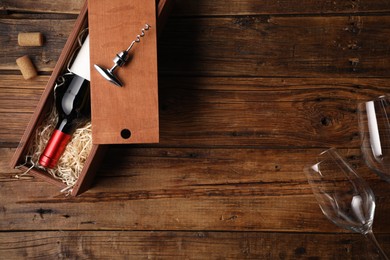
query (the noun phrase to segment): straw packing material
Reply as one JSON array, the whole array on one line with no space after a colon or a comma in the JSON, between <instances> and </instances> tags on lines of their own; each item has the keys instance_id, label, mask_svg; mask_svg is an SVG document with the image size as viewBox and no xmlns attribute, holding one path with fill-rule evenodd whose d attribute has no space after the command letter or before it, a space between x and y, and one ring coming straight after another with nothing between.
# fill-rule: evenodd
<instances>
[{"instance_id":1,"label":"straw packing material","mask_svg":"<svg viewBox=\"0 0 390 260\"><path fill-rule=\"evenodd\" d=\"M89 122L75 131L70 142L67 146L63 154L60 158L57 165L52 169L44 169L55 178L58 179L67 184L70 189L77 181L87 158L92 148L92 130L91 123ZM37 128L30 147L28 154L33 165L38 165L39 158L46 146L46 145L52 134L57 121L57 112L54 107L51 112L38 128Z\"/></svg>"}]
</instances>

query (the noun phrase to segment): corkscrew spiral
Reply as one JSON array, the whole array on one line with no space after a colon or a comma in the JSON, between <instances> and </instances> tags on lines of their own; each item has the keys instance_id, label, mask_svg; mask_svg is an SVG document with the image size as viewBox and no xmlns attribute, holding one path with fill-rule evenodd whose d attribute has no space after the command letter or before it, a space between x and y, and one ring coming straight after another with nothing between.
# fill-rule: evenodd
<instances>
[{"instance_id":1,"label":"corkscrew spiral","mask_svg":"<svg viewBox=\"0 0 390 260\"><path fill-rule=\"evenodd\" d=\"M151 26L149 24L145 24L144 28L141 29L141 34L139 34L137 35L135 40L132 41L132 42L126 50L128 53L134 45L135 43L139 43L141 39L141 37L144 37L145 35L145 31L149 30Z\"/></svg>"}]
</instances>

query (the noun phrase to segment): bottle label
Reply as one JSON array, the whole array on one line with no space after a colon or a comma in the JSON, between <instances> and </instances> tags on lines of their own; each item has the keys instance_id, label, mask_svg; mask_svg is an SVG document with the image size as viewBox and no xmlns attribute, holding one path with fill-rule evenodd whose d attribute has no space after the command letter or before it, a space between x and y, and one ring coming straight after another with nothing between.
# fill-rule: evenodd
<instances>
[{"instance_id":1,"label":"bottle label","mask_svg":"<svg viewBox=\"0 0 390 260\"><path fill-rule=\"evenodd\" d=\"M81 77L90 81L90 62L89 41L89 35L88 35L84 42L75 59L70 69L71 72Z\"/></svg>"}]
</instances>

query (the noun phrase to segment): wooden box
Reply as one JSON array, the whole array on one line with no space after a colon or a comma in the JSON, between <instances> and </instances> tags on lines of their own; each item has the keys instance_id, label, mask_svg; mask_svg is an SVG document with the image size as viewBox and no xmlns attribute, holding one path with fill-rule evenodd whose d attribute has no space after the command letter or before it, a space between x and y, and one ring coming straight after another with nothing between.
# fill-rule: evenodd
<instances>
[{"instance_id":1,"label":"wooden box","mask_svg":"<svg viewBox=\"0 0 390 260\"><path fill-rule=\"evenodd\" d=\"M21 171L28 171L29 165L20 166L25 162L26 153L36 129L42 122L45 116L52 107L53 103L54 87L57 79L65 70L68 63L73 53L77 46L77 38L80 32L88 26L88 5L86 1L83 7L73 29L57 62L56 65L30 121L11 161L12 168L19 166ZM104 138L97 143L93 136L94 144L76 183L72 188L71 195L76 196L87 190L90 186L104 154L107 148L107 144L116 142L105 141ZM156 0L156 7L157 29L159 34L160 33L170 12L174 0ZM29 172L29 174L42 179L57 186L61 189L65 189L67 185L53 177L48 173L33 167ZM129 35L125 39L129 44L135 35ZM91 89L93 84L92 79L97 76L91 72ZM142 138L139 140L123 142L123 143L142 142ZM109 52L112 57L117 53ZM94 129L94 122L92 117L92 125ZM122 50L117 47L116 51Z\"/></svg>"}]
</instances>

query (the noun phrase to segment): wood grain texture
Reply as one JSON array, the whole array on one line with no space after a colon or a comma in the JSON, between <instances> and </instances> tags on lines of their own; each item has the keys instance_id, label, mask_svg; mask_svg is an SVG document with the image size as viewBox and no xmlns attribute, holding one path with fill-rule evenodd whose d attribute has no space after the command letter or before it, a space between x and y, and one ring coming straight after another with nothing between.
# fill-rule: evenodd
<instances>
[{"instance_id":1,"label":"wood grain texture","mask_svg":"<svg viewBox=\"0 0 390 260\"><path fill-rule=\"evenodd\" d=\"M282 0L278 1L266 0L261 1L245 0L233 0L229 1L219 0L212 1L204 0L176 0L176 5L174 15L179 16L209 16L232 15L247 15L270 14L320 14L371 13L387 13L390 9L390 5L388 1L384 0L334 1L323 1L319 3L318 1L308 0L301 1L297 0ZM82 0L59 0L54 3L48 0L42 0L38 1L30 0L19 1L9 0L2 0L0 4L0 10L24 12L45 12L78 14L84 1Z\"/></svg>"},{"instance_id":2,"label":"wood grain texture","mask_svg":"<svg viewBox=\"0 0 390 260\"><path fill-rule=\"evenodd\" d=\"M75 23L75 19L62 20L44 19L0 19L0 43L2 47L0 50L0 69L5 70L15 70L17 69L15 61L17 58L27 54L31 57L32 62L39 71L52 71L56 63L70 33ZM44 47L19 47L17 43L18 32L23 32L34 31L38 31L43 33L45 40Z\"/></svg>"},{"instance_id":3,"label":"wood grain texture","mask_svg":"<svg viewBox=\"0 0 390 260\"><path fill-rule=\"evenodd\" d=\"M247 0L237 0L229 1L219 0L211 2L206 0L176 0L176 12L178 15L189 16L200 16L243 15L276 14L287 14L291 15L300 14L318 14L316 15L331 14L360 13L376 13L387 12L390 8L389 2L385 0L378 0L370 1L366 0L354 1L320 1L306 0L300 1L282 0L278 1L268 0L257 1Z\"/></svg>"},{"instance_id":4,"label":"wood grain texture","mask_svg":"<svg viewBox=\"0 0 390 260\"><path fill-rule=\"evenodd\" d=\"M160 146L228 146L287 147L326 147L334 145L345 147L359 147L358 120L356 109L359 102L370 99L388 91L389 79L360 79L356 78L330 79L309 78L305 79L287 78L210 78L160 77L159 87L160 117ZM19 89L13 85L20 81L18 76L0 76L2 88L0 94L0 119L9 123L0 130L0 143L18 142L28 119L35 106L42 88L39 80L26 89L23 84Z\"/></svg>"},{"instance_id":5,"label":"wood grain texture","mask_svg":"<svg viewBox=\"0 0 390 260\"><path fill-rule=\"evenodd\" d=\"M36 1L4 0L0 2L0 33L2 48L0 52L0 123L0 167L0 255L6 258L75 258L240 259L369 259L364 237L339 228L327 220L318 207L302 172L302 167L324 148L331 145L342 147L341 151L372 187L377 198L374 230L381 245L390 255L390 201L389 184L381 180L362 164L357 125L356 103L389 92L389 2L381 0L337 1L265 1L247 0L234 1L179 0L159 42L159 94L162 144L115 146L109 150L99 171L93 188L78 198L70 198L58 194L57 188L36 179L16 180L13 176L19 172L8 168L8 162L43 89L47 76L40 76L30 84L17 75L14 59L27 53L23 50L14 48L13 39L19 30L41 28L50 37L56 38L57 43L44 46L44 50L29 49L42 74L50 72L55 64L51 61L46 64L39 57L44 53L46 59L56 60L72 27L80 2L57 1L55 5L45 0Z\"/></svg>"},{"instance_id":6,"label":"wood grain texture","mask_svg":"<svg viewBox=\"0 0 390 260\"><path fill-rule=\"evenodd\" d=\"M38 230L43 229L60 230L90 229L95 230L116 230L120 229L135 230L211 230L307 232L346 232L329 222L319 209L303 173L303 166L312 161L321 150L249 149L141 148L115 148L108 152L93 188L75 198L58 195L56 188L48 184L34 180L17 181L9 172L1 173L0 194L4 208L0 223L0 230ZM356 165L359 172L369 183L375 191L377 202L374 230L380 233L390 232L389 218L390 206L387 188L388 184L360 164L360 150L341 150L352 164ZM1 161L5 161L12 151L0 148Z\"/></svg>"},{"instance_id":7,"label":"wood grain texture","mask_svg":"<svg viewBox=\"0 0 390 260\"><path fill-rule=\"evenodd\" d=\"M205 76L228 76L307 77L359 77L370 76L387 77L389 73L389 63L388 40L386 36L389 32L389 26L390 19L386 16L361 16L319 17L305 16L301 17L267 16L250 17L206 18L185 19L178 21L171 20L167 26L167 30L160 44L159 69L162 74Z\"/></svg>"},{"instance_id":8,"label":"wood grain texture","mask_svg":"<svg viewBox=\"0 0 390 260\"><path fill-rule=\"evenodd\" d=\"M390 43L388 38L390 19L386 16L348 16L314 17L310 16L298 17L261 16L251 17L170 19L159 43L159 69L160 75L224 76L309 77L388 77L390 62L388 47ZM34 63L40 71L50 71L59 55L59 50L63 47L73 21L69 20L49 21L25 19L2 20L0 28L2 37L1 42L7 47L0 50L1 58L0 69L17 69L14 60L26 52L12 44L12 39L17 37L18 28L28 27L42 28L43 32L48 32L47 38L56 40L48 47L58 51L42 53L42 49L29 49L32 57L44 57L32 59ZM62 33L63 37L53 37ZM60 22L61 26L53 26Z\"/></svg>"},{"instance_id":9,"label":"wood grain texture","mask_svg":"<svg viewBox=\"0 0 390 260\"><path fill-rule=\"evenodd\" d=\"M375 254L372 248L368 247L363 237L355 234L294 234L253 232L249 233L235 232L127 232L90 232L86 231L68 232L45 232L36 233L24 232L13 233L9 232L0 233L0 254L7 259L20 258L59 259L65 258L72 259L122 259L126 258L137 259L149 258L154 259L281 259L332 259L336 258L351 259L369 259L371 253ZM390 247L390 240L384 235L379 235L378 239L385 249ZM329 246L333 250L328 250Z\"/></svg>"},{"instance_id":10,"label":"wood grain texture","mask_svg":"<svg viewBox=\"0 0 390 260\"><path fill-rule=\"evenodd\" d=\"M69 13L78 15L85 1L86 0L62 0L54 2L43 0L45 1L23 0L25 1L2 0L0 4L0 10L12 11L29 12L62 13Z\"/></svg>"},{"instance_id":11,"label":"wood grain texture","mask_svg":"<svg viewBox=\"0 0 390 260\"><path fill-rule=\"evenodd\" d=\"M157 41L156 0L134 0L124 5L122 0L108 0L106 1L88 1L88 14L90 41L91 80L92 138L94 144L158 143L159 138L158 96ZM141 29L145 29L145 24L149 25L150 29L145 31L139 43L136 43L129 53L129 61L122 67L117 68L114 73L124 87L119 87L104 79L93 66L95 64L105 69L110 69L114 65L112 61L118 53L126 49L141 33ZM124 135L122 131L128 131L128 136Z\"/></svg>"}]
</instances>

